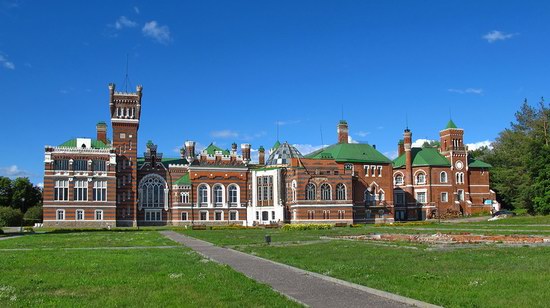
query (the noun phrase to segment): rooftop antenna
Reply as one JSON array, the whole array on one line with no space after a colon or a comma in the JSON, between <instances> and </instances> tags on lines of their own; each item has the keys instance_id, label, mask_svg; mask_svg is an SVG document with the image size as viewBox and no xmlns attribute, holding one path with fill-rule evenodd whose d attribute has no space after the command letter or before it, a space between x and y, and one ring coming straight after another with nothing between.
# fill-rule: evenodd
<instances>
[{"instance_id":1,"label":"rooftop antenna","mask_svg":"<svg viewBox=\"0 0 550 308\"><path fill-rule=\"evenodd\" d=\"M127 52L126 59L127 57L126 65L125 82L125 92L128 92L129 77L128 74L129 61L128 59L129 57Z\"/></svg>"},{"instance_id":2,"label":"rooftop antenna","mask_svg":"<svg viewBox=\"0 0 550 308\"><path fill-rule=\"evenodd\" d=\"M322 148L324 147L323 135L322 130L322 125L320 125L320 133Z\"/></svg>"},{"instance_id":3,"label":"rooftop antenna","mask_svg":"<svg viewBox=\"0 0 550 308\"><path fill-rule=\"evenodd\" d=\"M409 130L408 121L408 113L406 113L406 130Z\"/></svg>"}]
</instances>

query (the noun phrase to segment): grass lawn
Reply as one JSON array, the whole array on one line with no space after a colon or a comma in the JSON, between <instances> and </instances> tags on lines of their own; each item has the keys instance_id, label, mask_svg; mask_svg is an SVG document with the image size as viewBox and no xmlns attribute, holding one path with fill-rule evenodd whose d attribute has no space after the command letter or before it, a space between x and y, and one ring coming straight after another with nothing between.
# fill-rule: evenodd
<instances>
[{"instance_id":1,"label":"grass lawn","mask_svg":"<svg viewBox=\"0 0 550 308\"><path fill-rule=\"evenodd\" d=\"M178 244L165 238L156 231L122 232L103 232L92 232L57 233L32 235L0 241L1 249L18 248L26 248L31 250L0 251L0 307L37 306L71 307L78 306L123 306L152 307L177 306L190 307L223 307L232 306L255 307L293 307L299 305L274 291L268 286L258 283L227 267L207 260L183 246L162 249L150 247L163 245L178 246ZM145 246L138 250L124 250L96 249L100 247L121 247L124 246ZM82 248L82 250L68 250L64 248ZM84 247L97 248L88 250Z\"/></svg>"},{"instance_id":2,"label":"grass lawn","mask_svg":"<svg viewBox=\"0 0 550 308\"><path fill-rule=\"evenodd\" d=\"M339 240L321 241L320 237L346 234L385 233L432 233L466 228L476 230L470 232L478 234L499 234L526 233L509 231L523 229L521 225L490 227L498 230L489 232L484 224L472 223L461 223L460 226L450 225L439 225L388 227L336 228L329 230L286 231L275 229L218 230L203 231L193 230L179 231L185 234L212 242L218 245L234 247L242 251L312 271L360 284L448 307L492 307L511 306L546 307L550 300L550 247L499 247L492 245L476 245L471 248L453 249L434 249L427 245L418 245L407 243L393 243L389 244ZM267 233L272 236L273 246L264 245L264 237ZM528 227L537 230L541 234L549 235L545 226Z\"/></svg>"},{"instance_id":3,"label":"grass lawn","mask_svg":"<svg viewBox=\"0 0 550 308\"><path fill-rule=\"evenodd\" d=\"M153 246L176 245L175 243L156 232L152 231L87 231L85 232L55 233L33 234L28 234L21 237L11 239L7 239L0 241L0 249L13 248L70 248L93 247L117 247L140 246Z\"/></svg>"}]
</instances>

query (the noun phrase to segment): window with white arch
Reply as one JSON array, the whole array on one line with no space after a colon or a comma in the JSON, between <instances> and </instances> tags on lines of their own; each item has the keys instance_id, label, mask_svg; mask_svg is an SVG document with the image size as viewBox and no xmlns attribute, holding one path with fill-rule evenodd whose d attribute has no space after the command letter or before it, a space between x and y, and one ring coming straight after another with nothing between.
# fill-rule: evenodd
<instances>
[{"instance_id":1,"label":"window with white arch","mask_svg":"<svg viewBox=\"0 0 550 308\"><path fill-rule=\"evenodd\" d=\"M332 199L331 194L331 188L329 184L325 183L323 184L322 184L320 188L321 190L321 199L324 200L330 200Z\"/></svg>"},{"instance_id":2,"label":"window with white arch","mask_svg":"<svg viewBox=\"0 0 550 308\"><path fill-rule=\"evenodd\" d=\"M337 184L336 188L337 200L346 200L346 192L345 185L341 183Z\"/></svg>"},{"instance_id":3,"label":"window with white arch","mask_svg":"<svg viewBox=\"0 0 550 308\"><path fill-rule=\"evenodd\" d=\"M237 206L239 201L238 194L238 188L236 184L230 184L228 188L228 197L230 206Z\"/></svg>"},{"instance_id":4,"label":"window with white arch","mask_svg":"<svg viewBox=\"0 0 550 308\"><path fill-rule=\"evenodd\" d=\"M448 180L447 173L444 171L443 170L440 174L440 183L447 183Z\"/></svg>"},{"instance_id":5,"label":"window with white arch","mask_svg":"<svg viewBox=\"0 0 550 308\"><path fill-rule=\"evenodd\" d=\"M207 188L206 184L201 184L198 188L198 199L200 204L203 205L207 205L208 203L208 186Z\"/></svg>"},{"instance_id":6,"label":"window with white arch","mask_svg":"<svg viewBox=\"0 0 550 308\"><path fill-rule=\"evenodd\" d=\"M151 208L157 208L164 207L165 195L166 182L161 176L155 175L149 175L140 180L140 191L141 195L140 198L142 207Z\"/></svg>"},{"instance_id":7,"label":"window with white arch","mask_svg":"<svg viewBox=\"0 0 550 308\"><path fill-rule=\"evenodd\" d=\"M394 178L394 184L397 185L403 185L404 183L404 179L402 174L396 174Z\"/></svg>"},{"instance_id":8,"label":"window with white arch","mask_svg":"<svg viewBox=\"0 0 550 308\"><path fill-rule=\"evenodd\" d=\"M215 206L222 206L223 204L223 188L220 184L216 184L213 188L213 197Z\"/></svg>"},{"instance_id":9,"label":"window with white arch","mask_svg":"<svg viewBox=\"0 0 550 308\"><path fill-rule=\"evenodd\" d=\"M416 184L426 184L426 177L425 173L421 172L419 172L416 176Z\"/></svg>"}]
</instances>

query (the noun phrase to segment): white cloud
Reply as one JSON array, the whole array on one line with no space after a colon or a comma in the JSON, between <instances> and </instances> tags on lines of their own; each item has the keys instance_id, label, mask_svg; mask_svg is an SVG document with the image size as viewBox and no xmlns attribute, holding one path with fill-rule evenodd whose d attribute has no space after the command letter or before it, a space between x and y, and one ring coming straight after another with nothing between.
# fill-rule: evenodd
<instances>
[{"instance_id":1,"label":"white cloud","mask_svg":"<svg viewBox=\"0 0 550 308\"><path fill-rule=\"evenodd\" d=\"M412 147L422 147L422 145L426 142L430 143L431 142L437 141L438 140L428 139L419 139L415 140L412 144Z\"/></svg>"},{"instance_id":2,"label":"white cloud","mask_svg":"<svg viewBox=\"0 0 550 308\"><path fill-rule=\"evenodd\" d=\"M486 140L485 141L481 141L473 143L466 144L466 145L470 151L479 149L480 148L484 146L489 147L487 148L492 149L492 141Z\"/></svg>"},{"instance_id":3,"label":"white cloud","mask_svg":"<svg viewBox=\"0 0 550 308\"><path fill-rule=\"evenodd\" d=\"M383 152L384 155L389 158L393 160L393 159L397 158L398 154L398 152L396 151L391 151L387 152Z\"/></svg>"},{"instance_id":4,"label":"white cloud","mask_svg":"<svg viewBox=\"0 0 550 308\"><path fill-rule=\"evenodd\" d=\"M169 43L171 41L170 32L168 26L160 26L155 20L145 23L145 24L142 29L143 34L147 37L149 37L160 43L165 44Z\"/></svg>"},{"instance_id":5,"label":"white cloud","mask_svg":"<svg viewBox=\"0 0 550 308\"><path fill-rule=\"evenodd\" d=\"M302 144L293 144L293 145L302 155L306 155L317 150L321 149L324 146L320 145Z\"/></svg>"},{"instance_id":6,"label":"white cloud","mask_svg":"<svg viewBox=\"0 0 550 308\"><path fill-rule=\"evenodd\" d=\"M483 93L483 89L479 88L475 88L457 89L451 88L447 90L450 91L448 92L463 94L473 94L482 95Z\"/></svg>"},{"instance_id":7,"label":"white cloud","mask_svg":"<svg viewBox=\"0 0 550 308\"><path fill-rule=\"evenodd\" d=\"M125 28L132 28L137 26L137 23L131 20L124 16L120 16L116 22L115 21L114 27L119 30Z\"/></svg>"},{"instance_id":8,"label":"white cloud","mask_svg":"<svg viewBox=\"0 0 550 308\"><path fill-rule=\"evenodd\" d=\"M296 124L300 123L302 121L298 120L288 120L284 121L277 121L275 122L276 126L277 124L281 126Z\"/></svg>"},{"instance_id":9,"label":"white cloud","mask_svg":"<svg viewBox=\"0 0 550 308\"><path fill-rule=\"evenodd\" d=\"M494 30L493 30L482 36L482 38L486 40L490 43L491 43L502 40L506 40L511 38L517 35L517 33L505 33L500 31Z\"/></svg>"},{"instance_id":10,"label":"white cloud","mask_svg":"<svg viewBox=\"0 0 550 308\"><path fill-rule=\"evenodd\" d=\"M219 131L213 131L209 134L213 137L216 138L237 138L239 135L239 133L231 130L221 130Z\"/></svg>"},{"instance_id":11,"label":"white cloud","mask_svg":"<svg viewBox=\"0 0 550 308\"><path fill-rule=\"evenodd\" d=\"M0 54L0 66L2 66L7 69L14 70L15 68L15 67L14 63L8 60L4 55Z\"/></svg>"},{"instance_id":12,"label":"white cloud","mask_svg":"<svg viewBox=\"0 0 550 308\"><path fill-rule=\"evenodd\" d=\"M135 6L133 8L136 14L140 14L140 10L139 7Z\"/></svg>"},{"instance_id":13,"label":"white cloud","mask_svg":"<svg viewBox=\"0 0 550 308\"><path fill-rule=\"evenodd\" d=\"M41 182L37 184L36 185L36 186L43 189L44 188L44 184L45 183Z\"/></svg>"},{"instance_id":14,"label":"white cloud","mask_svg":"<svg viewBox=\"0 0 550 308\"><path fill-rule=\"evenodd\" d=\"M358 131L360 132L357 132L354 134L360 137L365 137L370 134L370 132Z\"/></svg>"},{"instance_id":15,"label":"white cloud","mask_svg":"<svg viewBox=\"0 0 550 308\"><path fill-rule=\"evenodd\" d=\"M353 139L349 134L348 137L348 143L356 143L354 144L359 143L358 141Z\"/></svg>"},{"instance_id":16,"label":"white cloud","mask_svg":"<svg viewBox=\"0 0 550 308\"><path fill-rule=\"evenodd\" d=\"M33 175L29 172L24 170L19 169L17 165L10 165L12 166L0 168L0 176L13 177L29 177Z\"/></svg>"}]
</instances>

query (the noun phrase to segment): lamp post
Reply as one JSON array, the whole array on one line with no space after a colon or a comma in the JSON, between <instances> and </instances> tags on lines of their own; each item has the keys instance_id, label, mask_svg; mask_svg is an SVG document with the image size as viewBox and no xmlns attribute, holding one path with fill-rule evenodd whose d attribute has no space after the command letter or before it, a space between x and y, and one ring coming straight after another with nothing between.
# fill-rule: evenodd
<instances>
[{"instance_id":1,"label":"lamp post","mask_svg":"<svg viewBox=\"0 0 550 308\"><path fill-rule=\"evenodd\" d=\"M23 233L23 222L24 218L22 217L21 216L20 229L20 233ZM25 197L21 198L22 206L22 208L26 208L24 207L25 199L25 198L23 198Z\"/></svg>"}]
</instances>

